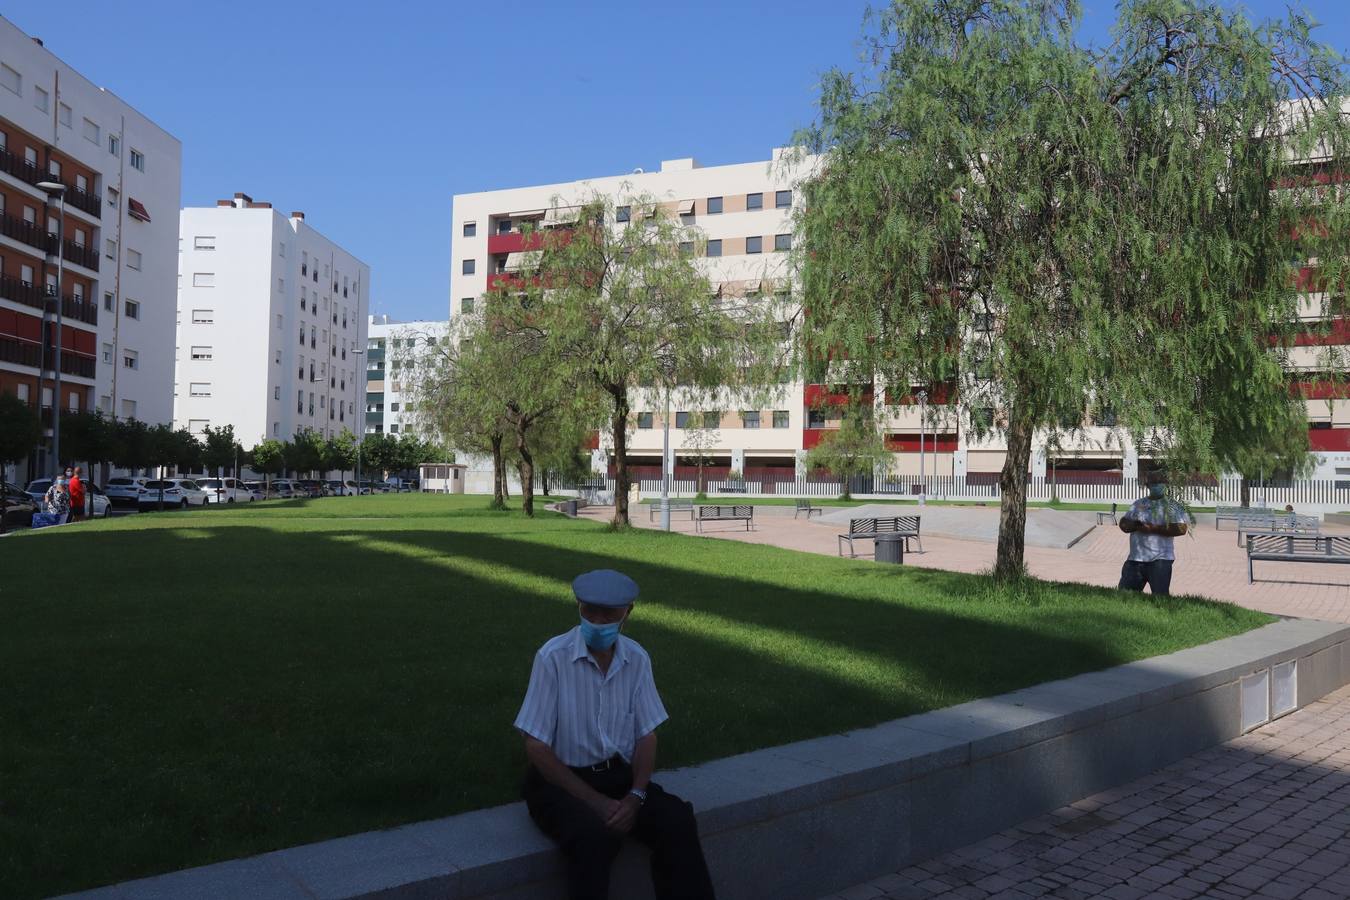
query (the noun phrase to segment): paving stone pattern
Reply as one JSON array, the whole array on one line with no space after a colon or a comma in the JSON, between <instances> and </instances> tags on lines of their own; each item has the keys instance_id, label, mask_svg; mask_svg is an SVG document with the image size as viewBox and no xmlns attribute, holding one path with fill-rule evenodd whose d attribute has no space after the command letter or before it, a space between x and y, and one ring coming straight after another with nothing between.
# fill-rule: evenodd
<instances>
[{"instance_id":1,"label":"paving stone pattern","mask_svg":"<svg viewBox=\"0 0 1350 900\"><path fill-rule=\"evenodd\" d=\"M1349 686L1267 726L1125 785L1087 798L972 845L829 896L829 900L948 898L1165 898L1297 898L1319 900L1350 897L1350 690Z\"/></svg>"}]
</instances>

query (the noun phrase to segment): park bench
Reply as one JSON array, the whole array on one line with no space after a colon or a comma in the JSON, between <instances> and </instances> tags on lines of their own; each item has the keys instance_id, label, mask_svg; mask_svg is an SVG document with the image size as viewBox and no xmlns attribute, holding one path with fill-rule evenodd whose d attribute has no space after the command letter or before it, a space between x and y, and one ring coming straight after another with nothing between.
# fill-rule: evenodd
<instances>
[{"instance_id":1,"label":"park bench","mask_svg":"<svg viewBox=\"0 0 1350 900\"><path fill-rule=\"evenodd\" d=\"M1249 584L1254 582L1253 561L1275 561L1350 564L1350 536L1335 536L1283 533L1279 534L1249 534L1247 538L1247 550L1249 569Z\"/></svg>"},{"instance_id":2,"label":"park bench","mask_svg":"<svg viewBox=\"0 0 1350 900\"><path fill-rule=\"evenodd\" d=\"M842 556L843 544L847 542L850 549L850 557L856 556L854 540L874 540L877 534L895 533L905 538L906 550L911 538L915 540L922 552L920 533L920 516L899 516L889 517L850 519L848 533L838 535L839 556Z\"/></svg>"},{"instance_id":3,"label":"park bench","mask_svg":"<svg viewBox=\"0 0 1350 900\"><path fill-rule=\"evenodd\" d=\"M670 499L668 502L669 509L672 514L679 512L688 512L692 521L694 515L694 503L690 500L680 500ZM654 500L649 506L649 521L653 521L660 511L661 505L659 500Z\"/></svg>"},{"instance_id":4,"label":"park bench","mask_svg":"<svg viewBox=\"0 0 1350 900\"><path fill-rule=\"evenodd\" d=\"M697 514L695 518L696 531L701 531L703 523L709 521L744 521L748 532L752 527L754 507L750 505L725 506L721 505L699 505L697 509Z\"/></svg>"},{"instance_id":5,"label":"park bench","mask_svg":"<svg viewBox=\"0 0 1350 900\"><path fill-rule=\"evenodd\" d=\"M1118 503L1112 502L1110 512L1100 511L1096 512L1096 521L1098 525L1104 524L1104 520L1113 525L1118 525Z\"/></svg>"},{"instance_id":6,"label":"park bench","mask_svg":"<svg viewBox=\"0 0 1350 900\"><path fill-rule=\"evenodd\" d=\"M1320 520L1317 516L1288 514L1261 515L1239 518L1237 524L1238 545L1242 546L1242 535L1247 534L1319 534L1321 530Z\"/></svg>"},{"instance_id":7,"label":"park bench","mask_svg":"<svg viewBox=\"0 0 1350 900\"><path fill-rule=\"evenodd\" d=\"M1262 512L1262 510L1245 507L1233 507L1217 506L1215 514L1215 522L1216 530L1219 530L1219 524L1223 521L1236 521L1246 516L1256 513Z\"/></svg>"},{"instance_id":8,"label":"park bench","mask_svg":"<svg viewBox=\"0 0 1350 900\"><path fill-rule=\"evenodd\" d=\"M811 501L807 499L800 498L796 500L794 515L794 519L798 518L799 514L806 513L809 521L811 514L823 514L823 508L812 506Z\"/></svg>"}]
</instances>

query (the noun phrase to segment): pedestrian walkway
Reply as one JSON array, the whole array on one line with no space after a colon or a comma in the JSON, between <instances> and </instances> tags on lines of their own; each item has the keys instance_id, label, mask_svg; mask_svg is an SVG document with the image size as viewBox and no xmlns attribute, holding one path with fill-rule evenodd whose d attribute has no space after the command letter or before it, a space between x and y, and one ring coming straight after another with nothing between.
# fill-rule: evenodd
<instances>
[{"instance_id":1,"label":"pedestrian walkway","mask_svg":"<svg viewBox=\"0 0 1350 900\"><path fill-rule=\"evenodd\" d=\"M1273 614L1350 623L1350 566L1257 562L1257 584L1248 584L1246 555L1232 530L1217 530L1210 524L1200 525L1175 542L1177 557L1171 591L1176 594L1193 594L1231 602ZM1025 561L1030 574L1040 578L1115 587L1128 551L1128 536L1112 525L1098 526L1070 549L1026 546ZM757 512L754 530L747 532L740 523L710 524L700 536L766 544L807 552L837 555L837 536L846 526ZM904 565L974 573L993 569L996 544L983 541L924 535L924 552L905 553ZM581 515L606 521L613 517L613 507L586 507ZM632 513L634 526L657 529L660 523L651 521L644 507ZM672 529L694 535L693 523L685 516L672 520ZM870 541L857 546L871 565ZM1326 533L1347 533L1342 526L1325 526ZM905 507L905 514L924 514L918 507Z\"/></svg>"},{"instance_id":2,"label":"pedestrian walkway","mask_svg":"<svg viewBox=\"0 0 1350 900\"><path fill-rule=\"evenodd\" d=\"M1320 900L1350 897L1350 690L1349 686L1252 733L1200 753L1132 783L1090 797L966 847L829 896L829 900L948 898L1111 898L1269 897Z\"/></svg>"}]
</instances>

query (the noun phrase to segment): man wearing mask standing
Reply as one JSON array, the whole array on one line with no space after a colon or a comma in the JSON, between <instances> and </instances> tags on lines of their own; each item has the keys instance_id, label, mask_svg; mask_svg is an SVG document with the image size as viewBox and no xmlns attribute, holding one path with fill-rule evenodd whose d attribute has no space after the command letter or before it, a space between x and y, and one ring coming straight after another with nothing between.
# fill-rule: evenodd
<instances>
[{"instance_id":1,"label":"man wearing mask standing","mask_svg":"<svg viewBox=\"0 0 1350 900\"><path fill-rule=\"evenodd\" d=\"M1120 530L1130 535L1130 553L1124 565L1118 586L1120 590L1142 591L1146 583L1154 595L1169 596L1173 564L1175 559L1174 538L1187 533L1189 515L1181 505L1167 497L1166 480L1160 472L1154 472L1149 475L1149 496L1135 501L1119 524Z\"/></svg>"},{"instance_id":2,"label":"man wearing mask standing","mask_svg":"<svg viewBox=\"0 0 1350 900\"><path fill-rule=\"evenodd\" d=\"M523 734L529 764L522 793L533 821L559 845L566 858L569 895L573 900L607 900L610 866L627 834L650 847L653 884L657 900L703 900L714 896L691 805L650 782L656 758L656 727L668 718L654 684L650 657L636 642L619 634L639 591L632 578L612 570L596 570L577 577L572 584L581 623L544 644L535 657L526 696L514 726Z\"/></svg>"}]
</instances>

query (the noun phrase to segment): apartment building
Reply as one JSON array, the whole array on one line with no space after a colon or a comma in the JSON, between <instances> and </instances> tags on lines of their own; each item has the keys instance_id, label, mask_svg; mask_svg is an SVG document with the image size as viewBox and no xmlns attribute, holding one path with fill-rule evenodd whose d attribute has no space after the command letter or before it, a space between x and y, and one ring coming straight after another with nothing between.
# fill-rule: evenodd
<instances>
[{"instance_id":1,"label":"apartment building","mask_svg":"<svg viewBox=\"0 0 1350 900\"><path fill-rule=\"evenodd\" d=\"M0 388L40 409L49 435L53 405L68 410L98 409L113 418L134 418L153 424L171 421L177 224L181 181L181 146L179 141L111 91L96 85L6 19L0 17ZM55 381L58 260L60 264L61 384L58 399ZM17 480L36 474L43 461L35 454L8 474ZM36 184L53 181L64 185L64 207Z\"/></svg>"},{"instance_id":2,"label":"apartment building","mask_svg":"<svg viewBox=\"0 0 1350 900\"><path fill-rule=\"evenodd\" d=\"M447 321L400 321L385 315L371 315L369 321L365 360L367 377L364 428L366 434L383 433L396 435L414 431L421 427L415 418L411 389L402 376L411 375L402 371L410 361L448 338L451 324Z\"/></svg>"},{"instance_id":3,"label":"apartment building","mask_svg":"<svg viewBox=\"0 0 1350 900\"><path fill-rule=\"evenodd\" d=\"M285 215L241 192L213 207L182 209L180 227L177 351L174 384L174 424L200 434L205 428L232 425L237 439L248 448L267 438L288 439L305 428L329 437L345 430L359 433L366 387L365 349L370 282L370 267L309 225L302 211Z\"/></svg>"},{"instance_id":4,"label":"apartment building","mask_svg":"<svg viewBox=\"0 0 1350 900\"><path fill-rule=\"evenodd\" d=\"M764 295L792 290L787 259L794 238L790 215L798 197L794 186L816 164L813 157L787 166L783 150L775 150L767 161L704 168L692 159L667 160L655 171L454 196L452 220L451 323L474 312L484 293L515 278L527 252L537 246L521 232L527 222L536 230L569 226L567 208L598 194L613 197L618 225L639 214L630 199L644 195L657 199L655 214L670 215L699 230L704 238L701 261L715 291L724 296ZM697 458L703 457L705 477L716 480L733 470L754 481L790 481L804 474L803 456L841 422L840 410L851 398L822 382L786 384L765 409L738 409L725 402L720 409L671 408L671 462L679 478L693 478ZM929 474L995 482L1007 456L1001 437L974 438L971 418L994 416L996 410L963 406L959 382L923 393L912 386L868 385L862 391L862 402L874 404L878 424L895 454L893 472L899 475ZM1324 381L1321 349L1328 341L1350 345L1350 329L1337 327L1328 335L1308 331L1290 355L1291 376L1307 396L1311 447L1316 454L1316 478L1350 477L1350 402L1341 388ZM1151 463L1109 420L1088 422L1074 436L1037 435L1030 474L1044 478L1052 469L1061 481L1105 481L1135 477ZM665 408L653 398L637 398L628 455L636 479L660 476ZM1309 322L1322 316L1322 297L1312 292L1316 274L1303 272L1309 291L1302 304ZM604 435L593 457L598 471L610 464Z\"/></svg>"}]
</instances>

